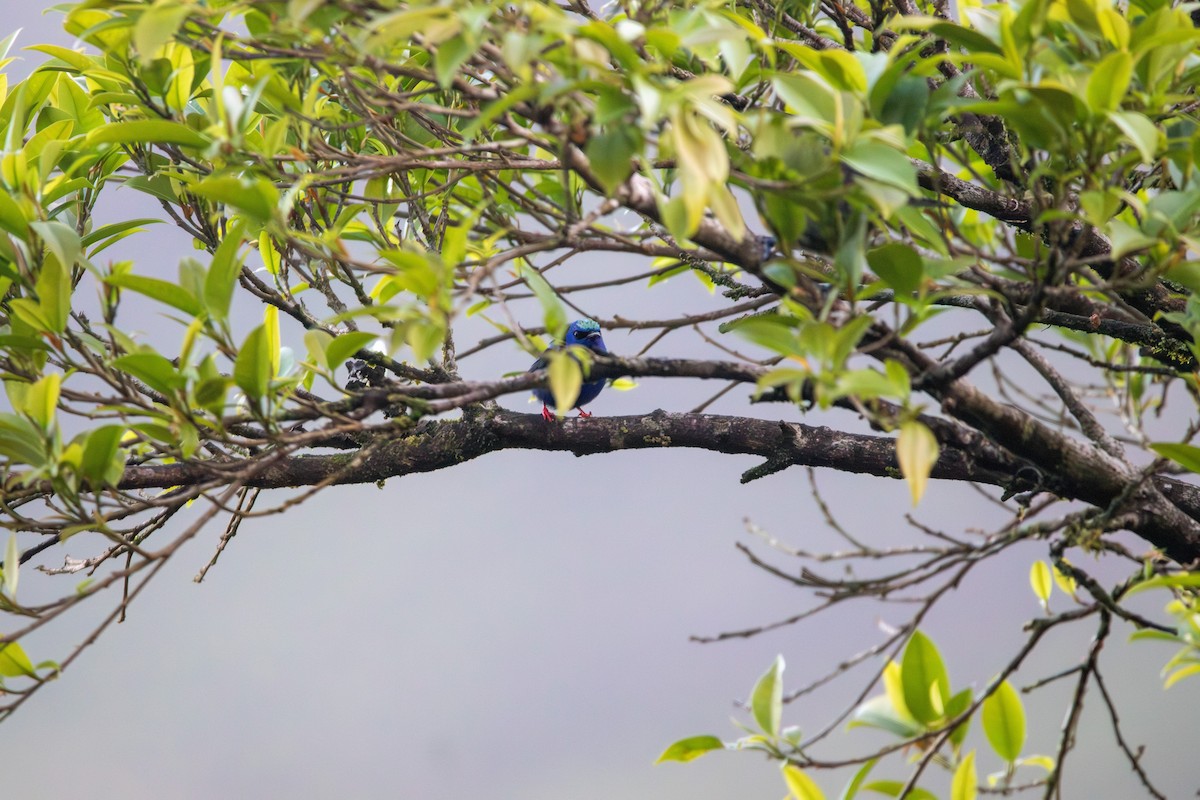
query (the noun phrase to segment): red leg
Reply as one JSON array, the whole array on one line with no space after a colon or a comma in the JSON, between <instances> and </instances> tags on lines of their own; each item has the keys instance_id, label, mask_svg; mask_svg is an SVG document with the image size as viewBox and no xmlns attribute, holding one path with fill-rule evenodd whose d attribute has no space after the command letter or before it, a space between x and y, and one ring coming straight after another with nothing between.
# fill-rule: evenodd
<instances>
[{"instance_id":1,"label":"red leg","mask_svg":"<svg viewBox=\"0 0 1200 800\"><path fill-rule=\"evenodd\" d=\"M555 415L548 408L545 404L543 406L542 415L545 420L550 421L555 421Z\"/></svg>"},{"instance_id":2,"label":"red leg","mask_svg":"<svg viewBox=\"0 0 1200 800\"><path fill-rule=\"evenodd\" d=\"M579 413L579 418L589 418L593 416L592 413L584 411L581 407L576 409Z\"/></svg>"}]
</instances>

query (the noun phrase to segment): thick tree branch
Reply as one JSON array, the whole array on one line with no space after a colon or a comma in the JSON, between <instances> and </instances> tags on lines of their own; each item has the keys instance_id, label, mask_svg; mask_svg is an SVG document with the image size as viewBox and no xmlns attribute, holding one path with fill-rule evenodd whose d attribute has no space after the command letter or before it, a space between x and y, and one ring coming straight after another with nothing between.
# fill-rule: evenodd
<instances>
[{"instance_id":1,"label":"thick tree branch","mask_svg":"<svg viewBox=\"0 0 1200 800\"><path fill-rule=\"evenodd\" d=\"M623 450L683 447L762 457L774 464L828 467L849 472L901 478L891 437L847 433L823 426L741 417L657 411L650 415L566 420L560 423L548 423L539 415L492 410L470 420L436 421L419 431L379 445L366 454L301 455L283 458L265 468L247 469L253 458L242 464L183 463L128 467L119 488L126 490L160 488L211 480L215 474L240 475L246 471L245 484L259 489L310 486L321 482L340 484L376 482L409 474L440 470L505 448L571 452L579 456ZM1016 464L986 463L964 450L944 448L932 477L1006 486L1012 481ZM746 479L758 477L752 469Z\"/></svg>"},{"instance_id":2,"label":"thick tree branch","mask_svg":"<svg viewBox=\"0 0 1200 800\"><path fill-rule=\"evenodd\" d=\"M849 433L821 426L732 416L656 412L651 415L567 420L549 424L538 415L491 410L460 420L435 422L353 453L280 457L266 467L253 458L240 462L197 462L128 467L119 487L125 490L161 488L210 481L220 475L258 489L376 482L415 473L437 471L504 449L534 449L586 455L624 450L687 447L723 453L757 456L765 461L743 473L747 481L796 465L827 467L841 471L900 479L892 437ZM1200 488L1167 478L1119 480L1097 460L1109 457L1086 445L1067 439L1057 444L1070 452L1055 454L1071 468L1045 477L1045 487L1028 480L1026 463L994 449L979 450L945 442L931 477L1025 490L1047 488L1064 497L1083 500L1103 509L1122 493L1139 500L1128 527L1183 564L1200 557L1199 526L1183 512L1200 516ZM971 403L969 392L955 393L957 402Z\"/></svg>"}]
</instances>

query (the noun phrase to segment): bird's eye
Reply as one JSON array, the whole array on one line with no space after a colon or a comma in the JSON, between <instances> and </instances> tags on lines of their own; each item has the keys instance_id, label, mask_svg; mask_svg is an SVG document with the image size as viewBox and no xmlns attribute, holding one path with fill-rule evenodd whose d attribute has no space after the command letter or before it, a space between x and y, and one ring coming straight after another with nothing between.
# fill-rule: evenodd
<instances>
[{"instance_id":1,"label":"bird's eye","mask_svg":"<svg viewBox=\"0 0 1200 800\"><path fill-rule=\"evenodd\" d=\"M574 337L578 339L585 338L586 334L580 330L576 330L574 333Z\"/></svg>"}]
</instances>

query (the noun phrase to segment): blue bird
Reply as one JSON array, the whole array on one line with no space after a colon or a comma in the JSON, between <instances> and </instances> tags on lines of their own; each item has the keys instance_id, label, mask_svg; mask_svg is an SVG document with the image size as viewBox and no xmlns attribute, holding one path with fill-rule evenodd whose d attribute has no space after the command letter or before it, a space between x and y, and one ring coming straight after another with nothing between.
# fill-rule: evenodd
<instances>
[{"instance_id":1,"label":"blue bird","mask_svg":"<svg viewBox=\"0 0 1200 800\"><path fill-rule=\"evenodd\" d=\"M598 323L589 319L582 319L571 323L566 332L564 345L580 345L598 354L607 354L608 351L603 341ZM592 416L589 412L583 411L582 407L596 398L605 386L606 379L583 382L578 396L571 405L579 411L579 415L584 418ZM533 393L543 404L542 416L547 420L555 420L555 414L549 410L548 405L556 403L549 388L534 388ZM534 362L528 371L537 371L546 368L548 362L544 355ZM561 346L554 346L552 350L561 349Z\"/></svg>"}]
</instances>

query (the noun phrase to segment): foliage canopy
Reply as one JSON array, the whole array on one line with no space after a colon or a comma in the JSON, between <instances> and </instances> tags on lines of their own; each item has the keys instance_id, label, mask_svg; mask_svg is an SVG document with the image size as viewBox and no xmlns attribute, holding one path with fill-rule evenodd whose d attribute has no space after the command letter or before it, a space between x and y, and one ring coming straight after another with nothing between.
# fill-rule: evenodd
<instances>
[{"instance_id":1,"label":"foliage canopy","mask_svg":"<svg viewBox=\"0 0 1200 800\"><path fill-rule=\"evenodd\" d=\"M1055 756L1026 756L1022 702L1009 680L1048 629L1085 619L1097 624L1096 643L1075 675L1081 689L1099 678L1098 652L1115 619L1181 648L1167 667L1169 683L1200 671L1194 565L1200 557L1200 490L1183 473L1200 471L1195 419L1200 321L1200 131L1195 120L1200 34L1187 10L1157 0L1033 0L1012 4L921 2L622 2L600 9L578 0L410 2L224 0L143 3L93 0L66 7L65 25L82 47L33 46L46 60L24 81L0 76L0 367L12 413L0 414L0 465L8 542L0 604L6 716L71 659L34 665L20 638L113 586L127 587L113 620L178 547L214 518L230 517L225 543L262 489L306 487L288 506L334 484L385 480L516 447L589 453L675 445L763 456L746 481L802 464L906 480L917 504L931 478L986 486L1013 510L1003 529L883 551L849 540L862 573L852 580L781 571L831 605L852 596L915 602L919 612L858 663L873 663L882 693L857 708L855 723L885 729L897 743L863 756L846 798L864 787L895 796L929 797L918 784L930 762L950 767L952 798L974 798L978 781L966 723L977 714L992 750L1008 765L1033 764L1048 797L1056 790L1078 717L1074 708ZM1073 599L1071 609L1031 621L1027 643L982 691L956 690L920 620L980 561L1032 537L1049 545L1029 581L1044 604L1056 585ZM687 273L712 290L711 299L671 319L600 319L606 329L654 329L654 354L676 329L701 328L713 357L553 357L548 371L479 381L461 378L462 359L513 341L534 355L586 309L588 291L646 283L685 302ZM707 379L752 389L768 415L812 411L841 428L699 410L555 424L499 408L494 399L542 385L568 397L588 375ZM822 797L809 773L830 763L809 749L820 740L781 728L781 660L758 683L749 702L757 732L737 743L778 757L795 798ZM104 554L48 572L95 576L50 604L22 605L19 567L78 535L105 541ZM111 261L109 247L150 241L164 221L190 238L197 252L173 270L149 258ZM878 757L918 744L907 781L864 783ZM1072 550L1124 565L1125 579L1108 588L1066 556ZM1134 613L1123 600L1145 588L1173 594L1165 622ZM151 197L162 210L154 218L121 216L117 188ZM726 744L707 735L677 742L663 757L685 761ZM454 335L468 318L488 319L497 333L469 346ZM578 256L608 252L647 266L631 273L591 259L581 280ZM131 336L147 313L167 316L176 336ZM1149 792L1159 796L1133 749L1117 740ZM195 500L202 510L183 525L173 518Z\"/></svg>"}]
</instances>

